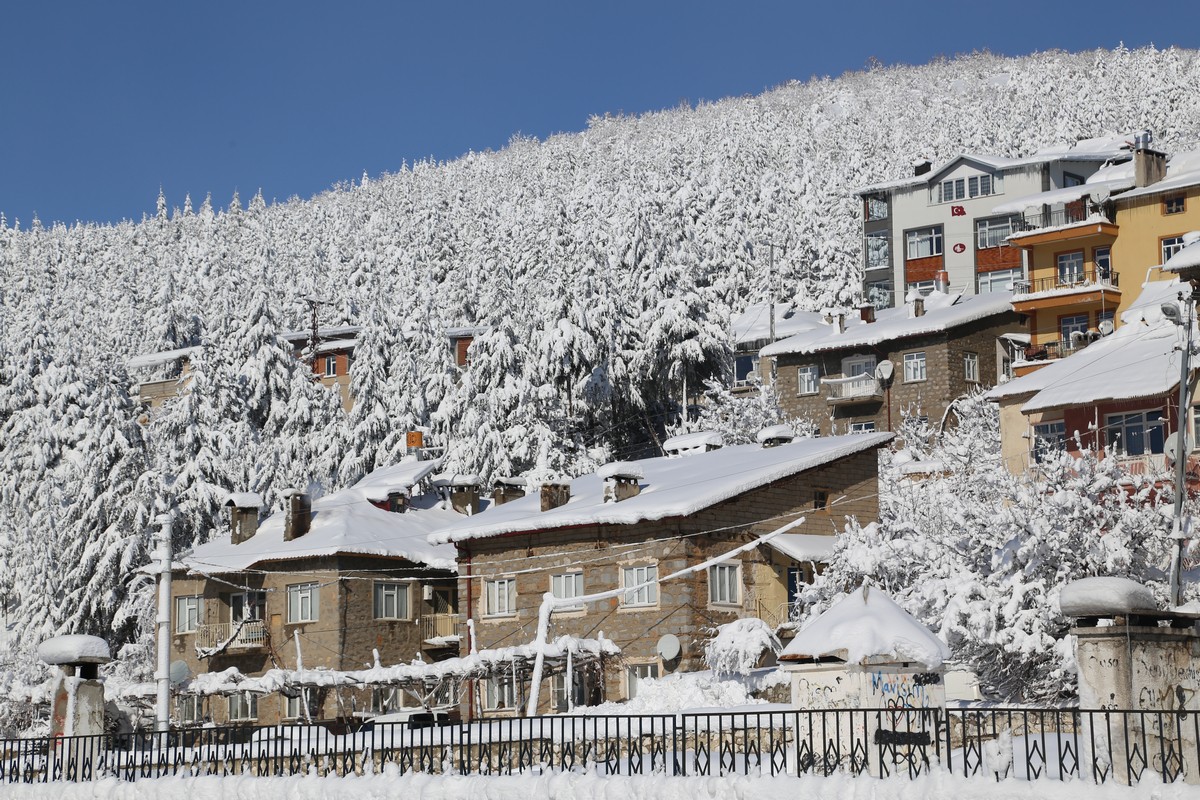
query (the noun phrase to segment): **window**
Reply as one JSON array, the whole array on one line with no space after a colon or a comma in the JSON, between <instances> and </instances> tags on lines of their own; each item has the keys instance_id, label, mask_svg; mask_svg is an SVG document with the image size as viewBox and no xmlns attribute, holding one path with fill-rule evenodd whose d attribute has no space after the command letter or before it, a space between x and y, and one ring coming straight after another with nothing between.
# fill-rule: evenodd
<instances>
[{"instance_id":1,"label":"window","mask_svg":"<svg viewBox=\"0 0 1200 800\"><path fill-rule=\"evenodd\" d=\"M943 181L939 186L937 202L944 203L965 198L965 180L961 178Z\"/></svg>"},{"instance_id":2,"label":"window","mask_svg":"<svg viewBox=\"0 0 1200 800\"><path fill-rule=\"evenodd\" d=\"M1064 171L1063 176L1062 187L1065 188L1084 185L1085 179L1081 176Z\"/></svg>"},{"instance_id":3,"label":"window","mask_svg":"<svg viewBox=\"0 0 1200 800\"><path fill-rule=\"evenodd\" d=\"M1173 197L1164 198L1163 203L1163 215L1169 215L1183 213L1186 207L1186 195L1178 195Z\"/></svg>"},{"instance_id":4,"label":"window","mask_svg":"<svg viewBox=\"0 0 1200 800\"><path fill-rule=\"evenodd\" d=\"M1040 462L1046 459L1049 454L1060 451L1064 448L1065 440L1065 422L1060 420L1036 424L1034 428L1033 453L1035 461Z\"/></svg>"},{"instance_id":5,"label":"window","mask_svg":"<svg viewBox=\"0 0 1200 800\"><path fill-rule=\"evenodd\" d=\"M978 293L1001 292L1010 292L1014 291L1015 284L1023 279L1023 273L1021 268L1010 269L979 273L977 277L978 287Z\"/></svg>"},{"instance_id":6,"label":"window","mask_svg":"<svg viewBox=\"0 0 1200 800\"><path fill-rule=\"evenodd\" d=\"M998 192L1000 182L998 177L987 174L968 178L968 195L973 198L983 196L988 196Z\"/></svg>"},{"instance_id":7,"label":"window","mask_svg":"<svg viewBox=\"0 0 1200 800\"><path fill-rule=\"evenodd\" d=\"M1106 415L1106 443L1126 455L1143 455L1149 453L1160 454L1164 452L1164 436L1161 410Z\"/></svg>"},{"instance_id":8,"label":"window","mask_svg":"<svg viewBox=\"0 0 1200 800\"><path fill-rule=\"evenodd\" d=\"M886 268L890 266L890 239L887 231L867 233L864 242L864 246L866 257L866 269L873 269Z\"/></svg>"},{"instance_id":9,"label":"window","mask_svg":"<svg viewBox=\"0 0 1200 800\"><path fill-rule=\"evenodd\" d=\"M578 598L584 596L583 579L583 571L551 575L551 591L555 598L564 599ZM583 609L582 603L577 603L569 606L559 606L560 609Z\"/></svg>"},{"instance_id":10,"label":"window","mask_svg":"<svg viewBox=\"0 0 1200 800\"><path fill-rule=\"evenodd\" d=\"M327 355L324 359L324 375L327 377L333 377L337 375L337 359L336 355Z\"/></svg>"},{"instance_id":11,"label":"window","mask_svg":"<svg viewBox=\"0 0 1200 800\"><path fill-rule=\"evenodd\" d=\"M404 691L397 687L382 686L373 688L371 696L371 712L375 714L381 714L394 712L404 708Z\"/></svg>"},{"instance_id":12,"label":"window","mask_svg":"<svg viewBox=\"0 0 1200 800\"><path fill-rule=\"evenodd\" d=\"M484 612L485 616L510 616L516 614L516 582L514 578L485 581L485 599L486 607Z\"/></svg>"},{"instance_id":13,"label":"window","mask_svg":"<svg viewBox=\"0 0 1200 800\"><path fill-rule=\"evenodd\" d=\"M657 663L648 663L646 664L633 664L628 666L626 674L628 687L627 694L627 698L631 700L637 696L639 683L644 680L655 679L659 678L659 668Z\"/></svg>"},{"instance_id":14,"label":"window","mask_svg":"<svg viewBox=\"0 0 1200 800\"><path fill-rule=\"evenodd\" d=\"M857 355L848 357L842 359L842 371L844 377L851 377L861 375L874 375L876 367L876 358L872 355Z\"/></svg>"},{"instance_id":15,"label":"window","mask_svg":"<svg viewBox=\"0 0 1200 800\"><path fill-rule=\"evenodd\" d=\"M820 511L827 510L829 503L829 492L825 490L816 489L813 494L813 510Z\"/></svg>"},{"instance_id":16,"label":"window","mask_svg":"<svg viewBox=\"0 0 1200 800\"><path fill-rule=\"evenodd\" d=\"M979 362L979 357L977 353L967 352L963 354L964 374L964 378L967 382L978 383L980 379Z\"/></svg>"},{"instance_id":17,"label":"window","mask_svg":"<svg viewBox=\"0 0 1200 800\"><path fill-rule=\"evenodd\" d=\"M204 698L200 695L179 695L177 699L177 716L180 724L193 724L205 722L203 702Z\"/></svg>"},{"instance_id":18,"label":"window","mask_svg":"<svg viewBox=\"0 0 1200 800\"><path fill-rule=\"evenodd\" d=\"M934 193L936 203L946 203L964 199L992 195L1000 192L1002 185L1001 176L989 174L983 174L963 178L949 179L941 182Z\"/></svg>"},{"instance_id":19,"label":"window","mask_svg":"<svg viewBox=\"0 0 1200 800\"><path fill-rule=\"evenodd\" d=\"M713 604L730 605L738 605L741 601L740 594L740 564L719 564L709 567L708 571L709 591L709 602Z\"/></svg>"},{"instance_id":20,"label":"window","mask_svg":"<svg viewBox=\"0 0 1200 800\"><path fill-rule=\"evenodd\" d=\"M1068 286L1077 284L1082 282L1084 278L1084 263L1083 250L1059 254L1056 256L1058 280L1058 284Z\"/></svg>"},{"instance_id":21,"label":"window","mask_svg":"<svg viewBox=\"0 0 1200 800\"><path fill-rule=\"evenodd\" d=\"M906 256L909 260L943 255L943 235L941 225L933 227L914 230L906 232Z\"/></svg>"},{"instance_id":22,"label":"window","mask_svg":"<svg viewBox=\"0 0 1200 800\"><path fill-rule=\"evenodd\" d=\"M873 421L868 421L864 422L854 422L850 423L849 432L853 434L862 433L872 433L876 431L876 423Z\"/></svg>"},{"instance_id":23,"label":"window","mask_svg":"<svg viewBox=\"0 0 1200 800\"><path fill-rule=\"evenodd\" d=\"M925 381L927 377L925 351L905 354L903 358L904 374L904 382L918 382Z\"/></svg>"},{"instance_id":24,"label":"window","mask_svg":"<svg viewBox=\"0 0 1200 800\"><path fill-rule=\"evenodd\" d=\"M230 623L236 623L249 620L262 620L265 616L266 593L262 591L251 591L241 593L237 593L229 595Z\"/></svg>"},{"instance_id":25,"label":"window","mask_svg":"<svg viewBox=\"0 0 1200 800\"><path fill-rule=\"evenodd\" d=\"M977 250L996 248L1005 245L1007 237L1013 232L1013 216L999 218L978 220L976 224Z\"/></svg>"},{"instance_id":26,"label":"window","mask_svg":"<svg viewBox=\"0 0 1200 800\"><path fill-rule=\"evenodd\" d=\"M202 617L202 597L197 595L176 597L176 617L175 634L193 633L197 631Z\"/></svg>"},{"instance_id":27,"label":"window","mask_svg":"<svg viewBox=\"0 0 1200 800\"><path fill-rule=\"evenodd\" d=\"M1192 411L1192 429L1191 433L1192 439L1190 443L1190 450L1196 450L1200 445L1200 406L1193 406Z\"/></svg>"},{"instance_id":28,"label":"window","mask_svg":"<svg viewBox=\"0 0 1200 800\"><path fill-rule=\"evenodd\" d=\"M878 309L891 307L893 290L891 281L879 281L866 285L866 302Z\"/></svg>"},{"instance_id":29,"label":"window","mask_svg":"<svg viewBox=\"0 0 1200 800\"><path fill-rule=\"evenodd\" d=\"M911 292L915 291L919 296L924 297L931 293L935 287L935 283L932 279L927 281L911 282L906 285L907 292Z\"/></svg>"},{"instance_id":30,"label":"window","mask_svg":"<svg viewBox=\"0 0 1200 800\"><path fill-rule=\"evenodd\" d=\"M374 618L388 620L402 620L410 618L410 584L399 582L375 582L374 587Z\"/></svg>"},{"instance_id":31,"label":"window","mask_svg":"<svg viewBox=\"0 0 1200 800\"><path fill-rule=\"evenodd\" d=\"M658 601L657 570L657 565L644 565L646 566L628 567L624 568L622 572L624 587L639 587L626 592L623 597L623 605L630 606L649 606L656 605Z\"/></svg>"},{"instance_id":32,"label":"window","mask_svg":"<svg viewBox=\"0 0 1200 800\"><path fill-rule=\"evenodd\" d=\"M573 673L573 690L570 704L568 703L567 688L567 677L565 673L560 673L551 677L551 704L554 711L561 713L567 712L571 706L577 707L589 705L588 698L590 686L589 675L584 671L576 668Z\"/></svg>"},{"instance_id":33,"label":"window","mask_svg":"<svg viewBox=\"0 0 1200 800\"><path fill-rule=\"evenodd\" d=\"M735 385L740 386L746 385L755 381L758 377L759 356L756 354L740 354L735 357Z\"/></svg>"},{"instance_id":34,"label":"window","mask_svg":"<svg viewBox=\"0 0 1200 800\"><path fill-rule=\"evenodd\" d=\"M1060 329L1061 341L1064 349L1072 349L1073 345L1071 339L1071 334L1075 332L1086 332L1088 329L1089 317L1087 314L1079 315L1065 316L1060 318Z\"/></svg>"},{"instance_id":35,"label":"window","mask_svg":"<svg viewBox=\"0 0 1200 800\"><path fill-rule=\"evenodd\" d=\"M294 697L284 696L284 719L320 719L320 705L318 691L314 688L301 689L300 694Z\"/></svg>"},{"instance_id":36,"label":"window","mask_svg":"<svg viewBox=\"0 0 1200 800\"><path fill-rule=\"evenodd\" d=\"M288 604L288 623L294 623L316 621L318 617L318 596L319 588L317 583L308 583L287 586Z\"/></svg>"},{"instance_id":37,"label":"window","mask_svg":"<svg viewBox=\"0 0 1200 800\"><path fill-rule=\"evenodd\" d=\"M502 678L488 679L486 683L486 689L484 701L486 710L494 710L517 709L519 704L515 682L511 676Z\"/></svg>"},{"instance_id":38,"label":"window","mask_svg":"<svg viewBox=\"0 0 1200 800\"><path fill-rule=\"evenodd\" d=\"M1185 246L1184 238L1181 234L1180 236L1166 237L1161 240L1162 259L1161 263L1165 264L1167 260Z\"/></svg>"},{"instance_id":39,"label":"window","mask_svg":"<svg viewBox=\"0 0 1200 800\"><path fill-rule=\"evenodd\" d=\"M865 198L865 217L867 221L871 221L887 219L889 215L889 207L887 198L883 195L872 195Z\"/></svg>"},{"instance_id":40,"label":"window","mask_svg":"<svg viewBox=\"0 0 1200 800\"><path fill-rule=\"evenodd\" d=\"M228 717L231 722L252 721L257 719L257 713L258 699L257 695L245 692L238 692L228 697Z\"/></svg>"},{"instance_id":41,"label":"window","mask_svg":"<svg viewBox=\"0 0 1200 800\"><path fill-rule=\"evenodd\" d=\"M817 394L819 390L819 367L816 365L807 365L798 367L797 372L797 395L810 395Z\"/></svg>"}]
</instances>

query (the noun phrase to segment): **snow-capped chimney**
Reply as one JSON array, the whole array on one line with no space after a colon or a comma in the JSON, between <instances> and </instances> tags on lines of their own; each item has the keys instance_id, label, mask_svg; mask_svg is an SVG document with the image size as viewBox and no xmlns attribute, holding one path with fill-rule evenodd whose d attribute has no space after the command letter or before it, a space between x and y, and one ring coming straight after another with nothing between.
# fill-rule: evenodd
<instances>
[{"instance_id":1,"label":"snow-capped chimney","mask_svg":"<svg viewBox=\"0 0 1200 800\"><path fill-rule=\"evenodd\" d=\"M946 295L949 291L949 278L947 270L940 270L936 272L934 280L934 286L935 290Z\"/></svg>"},{"instance_id":2,"label":"snow-capped chimney","mask_svg":"<svg viewBox=\"0 0 1200 800\"><path fill-rule=\"evenodd\" d=\"M479 477L474 475L460 475L453 476L450 483L450 497L451 507L460 514L471 516L478 513L480 509L480 487L481 481Z\"/></svg>"},{"instance_id":3,"label":"snow-capped chimney","mask_svg":"<svg viewBox=\"0 0 1200 800\"><path fill-rule=\"evenodd\" d=\"M841 312L840 312L835 315L835 320L834 320L838 333L841 334L845 332L846 326L846 314Z\"/></svg>"},{"instance_id":4,"label":"snow-capped chimney","mask_svg":"<svg viewBox=\"0 0 1200 800\"><path fill-rule=\"evenodd\" d=\"M311 522L311 497L297 489L288 489L283 493L285 501L285 516L283 536L284 541L291 541L301 537L308 532Z\"/></svg>"},{"instance_id":5,"label":"snow-capped chimney","mask_svg":"<svg viewBox=\"0 0 1200 800\"><path fill-rule=\"evenodd\" d=\"M914 176L920 176L929 173L932 167L932 160L925 158L920 158L913 161L913 172Z\"/></svg>"},{"instance_id":6,"label":"snow-capped chimney","mask_svg":"<svg viewBox=\"0 0 1200 800\"><path fill-rule=\"evenodd\" d=\"M566 504L570 500L571 492L570 483L558 483L548 482L542 484L540 488L540 508L542 512L548 511Z\"/></svg>"},{"instance_id":7,"label":"snow-capped chimney","mask_svg":"<svg viewBox=\"0 0 1200 800\"><path fill-rule=\"evenodd\" d=\"M407 510L409 498L407 493L398 490L387 493L386 508L389 512L396 513L403 513Z\"/></svg>"},{"instance_id":8,"label":"snow-capped chimney","mask_svg":"<svg viewBox=\"0 0 1200 800\"><path fill-rule=\"evenodd\" d=\"M638 495L640 491L640 482L644 476L642 468L635 464L627 462L613 462L602 467L596 474L604 480L603 502L619 502Z\"/></svg>"},{"instance_id":9,"label":"snow-capped chimney","mask_svg":"<svg viewBox=\"0 0 1200 800\"><path fill-rule=\"evenodd\" d=\"M924 298L918 296L913 299L913 317L922 317L925 313L925 302Z\"/></svg>"},{"instance_id":10,"label":"snow-capped chimney","mask_svg":"<svg viewBox=\"0 0 1200 800\"><path fill-rule=\"evenodd\" d=\"M493 487L492 500L493 506L499 506L525 496L527 491L527 483L524 478L516 477L500 477L495 480Z\"/></svg>"},{"instance_id":11,"label":"snow-capped chimney","mask_svg":"<svg viewBox=\"0 0 1200 800\"><path fill-rule=\"evenodd\" d=\"M239 544L253 537L257 531L258 525L258 512L262 505L261 497L257 493L243 492L229 494L223 506L228 509L231 532L231 544Z\"/></svg>"},{"instance_id":12,"label":"snow-capped chimney","mask_svg":"<svg viewBox=\"0 0 1200 800\"><path fill-rule=\"evenodd\" d=\"M876 322L875 310L874 306L868 303L864 303L859 307L860 319L862 322L870 324Z\"/></svg>"},{"instance_id":13,"label":"snow-capped chimney","mask_svg":"<svg viewBox=\"0 0 1200 800\"><path fill-rule=\"evenodd\" d=\"M1162 180L1166 175L1166 154L1162 152L1151 148L1153 137L1151 130L1143 130L1135 136L1134 149L1135 188L1140 188L1152 185Z\"/></svg>"}]
</instances>

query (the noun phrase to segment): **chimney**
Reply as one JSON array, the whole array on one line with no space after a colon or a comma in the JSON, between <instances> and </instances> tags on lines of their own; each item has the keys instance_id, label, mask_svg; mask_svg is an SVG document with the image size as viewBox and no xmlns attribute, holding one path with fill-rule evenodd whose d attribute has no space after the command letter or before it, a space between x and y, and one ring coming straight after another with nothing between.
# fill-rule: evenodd
<instances>
[{"instance_id":1,"label":"chimney","mask_svg":"<svg viewBox=\"0 0 1200 800\"><path fill-rule=\"evenodd\" d=\"M550 482L541 484L540 491L540 508L543 513L566 504L570 498L571 492L569 483L553 483Z\"/></svg>"},{"instance_id":2,"label":"chimney","mask_svg":"<svg viewBox=\"0 0 1200 800\"><path fill-rule=\"evenodd\" d=\"M913 299L913 316L918 318L924 316L925 312L925 302L924 298L919 296Z\"/></svg>"},{"instance_id":3,"label":"chimney","mask_svg":"<svg viewBox=\"0 0 1200 800\"><path fill-rule=\"evenodd\" d=\"M935 290L946 295L949 291L949 281L948 272L945 270L940 270L935 274L934 283Z\"/></svg>"},{"instance_id":4,"label":"chimney","mask_svg":"<svg viewBox=\"0 0 1200 800\"><path fill-rule=\"evenodd\" d=\"M771 448L790 443L794 440L795 436L794 430L790 425L782 424L761 429L756 436L756 440L761 444L763 448Z\"/></svg>"},{"instance_id":5,"label":"chimney","mask_svg":"<svg viewBox=\"0 0 1200 800\"><path fill-rule=\"evenodd\" d=\"M284 541L291 541L301 537L308 532L311 522L311 497L297 489L289 489L284 491L285 504Z\"/></svg>"},{"instance_id":6,"label":"chimney","mask_svg":"<svg viewBox=\"0 0 1200 800\"><path fill-rule=\"evenodd\" d=\"M920 158L913 162L914 177L923 175L929 173L932 167L932 161L926 158Z\"/></svg>"},{"instance_id":7,"label":"chimney","mask_svg":"<svg viewBox=\"0 0 1200 800\"><path fill-rule=\"evenodd\" d=\"M516 477L498 477L494 483L492 498L493 506L499 506L525 496L527 489L527 483L524 478Z\"/></svg>"},{"instance_id":8,"label":"chimney","mask_svg":"<svg viewBox=\"0 0 1200 800\"><path fill-rule=\"evenodd\" d=\"M469 517L480 512L480 499L479 492L481 481L479 477L474 475L455 475L450 482L450 497L451 507L459 513Z\"/></svg>"},{"instance_id":9,"label":"chimney","mask_svg":"<svg viewBox=\"0 0 1200 800\"><path fill-rule=\"evenodd\" d=\"M868 324L876 322L875 310L874 306L868 303L864 303L859 307L860 317L861 321Z\"/></svg>"},{"instance_id":10,"label":"chimney","mask_svg":"<svg viewBox=\"0 0 1200 800\"><path fill-rule=\"evenodd\" d=\"M408 497L407 493L397 490L388 493L386 501L386 510L393 513L404 513L408 507Z\"/></svg>"},{"instance_id":11,"label":"chimney","mask_svg":"<svg viewBox=\"0 0 1200 800\"><path fill-rule=\"evenodd\" d=\"M835 320L838 334L845 333L846 325L845 327L846 313L839 312L836 316Z\"/></svg>"},{"instance_id":12,"label":"chimney","mask_svg":"<svg viewBox=\"0 0 1200 800\"><path fill-rule=\"evenodd\" d=\"M596 474L604 480L603 502L619 502L638 495L640 491L640 482L644 476L643 470L635 464L627 462L613 462L601 468Z\"/></svg>"},{"instance_id":13,"label":"chimney","mask_svg":"<svg viewBox=\"0 0 1200 800\"><path fill-rule=\"evenodd\" d=\"M1165 153L1151 148L1153 137L1151 130L1144 130L1135 136L1134 149L1135 188L1142 188L1160 182L1166 175L1166 157Z\"/></svg>"},{"instance_id":14,"label":"chimney","mask_svg":"<svg viewBox=\"0 0 1200 800\"><path fill-rule=\"evenodd\" d=\"M256 493L242 492L229 495L224 505L229 511L232 544L236 545L248 540L256 534L258 526L258 511L262 504L260 496Z\"/></svg>"}]
</instances>

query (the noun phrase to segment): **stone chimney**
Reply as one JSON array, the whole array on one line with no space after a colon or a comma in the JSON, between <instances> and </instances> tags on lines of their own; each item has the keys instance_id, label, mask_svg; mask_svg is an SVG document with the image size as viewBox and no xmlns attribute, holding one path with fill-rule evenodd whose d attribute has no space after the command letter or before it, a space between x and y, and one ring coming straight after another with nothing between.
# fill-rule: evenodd
<instances>
[{"instance_id":1,"label":"stone chimney","mask_svg":"<svg viewBox=\"0 0 1200 800\"><path fill-rule=\"evenodd\" d=\"M940 270L935 274L934 283L934 288L939 292L945 294L949 293L949 278L947 270Z\"/></svg>"},{"instance_id":2,"label":"stone chimney","mask_svg":"<svg viewBox=\"0 0 1200 800\"><path fill-rule=\"evenodd\" d=\"M925 313L925 302L924 298L919 296L914 298L913 303L913 317L922 317Z\"/></svg>"},{"instance_id":3,"label":"stone chimney","mask_svg":"<svg viewBox=\"0 0 1200 800\"><path fill-rule=\"evenodd\" d=\"M386 501L386 510L393 513L403 513L407 510L409 502L408 494L402 491L397 490L388 493Z\"/></svg>"},{"instance_id":4,"label":"stone chimney","mask_svg":"<svg viewBox=\"0 0 1200 800\"><path fill-rule=\"evenodd\" d=\"M932 167L932 161L926 158L920 158L913 161L913 171L914 177L924 175L930 172Z\"/></svg>"},{"instance_id":5,"label":"stone chimney","mask_svg":"<svg viewBox=\"0 0 1200 800\"><path fill-rule=\"evenodd\" d=\"M256 534L258 526L258 514L262 504L261 497L257 493L242 492L230 494L223 505L228 509L231 533L231 543L236 545L248 540Z\"/></svg>"},{"instance_id":6,"label":"stone chimney","mask_svg":"<svg viewBox=\"0 0 1200 800\"><path fill-rule=\"evenodd\" d=\"M479 477L474 475L455 475L451 480L449 489L451 506L458 513L469 516L479 513L480 507L480 487L481 481Z\"/></svg>"},{"instance_id":7,"label":"stone chimney","mask_svg":"<svg viewBox=\"0 0 1200 800\"><path fill-rule=\"evenodd\" d=\"M604 480L603 502L619 502L638 495L640 491L640 482L644 476L643 470L638 465L627 462L613 462L601 468L596 474Z\"/></svg>"},{"instance_id":8,"label":"stone chimney","mask_svg":"<svg viewBox=\"0 0 1200 800\"><path fill-rule=\"evenodd\" d=\"M1136 135L1134 141L1135 188L1142 188L1160 182L1166 175L1166 154L1151 147L1153 136L1151 130L1143 130Z\"/></svg>"},{"instance_id":9,"label":"stone chimney","mask_svg":"<svg viewBox=\"0 0 1200 800\"><path fill-rule=\"evenodd\" d=\"M835 315L835 320L834 320L838 333L841 334L845 332L846 328L845 321L846 323L846 313L840 312Z\"/></svg>"},{"instance_id":10,"label":"stone chimney","mask_svg":"<svg viewBox=\"0 0 1200 800\"><path fill-rule=\"evenodd\" d=\"M864 303L859 307L860 317L861 321L868 324L876 322L875 310L874 306L868 303Z\"/></svg>"},{"instance_id":11,"label":"stone chimney","mask_svg":"<svg viewBox=\"0 0 1200 800\"><path fill-rule=\"evenodd\" d=\"M289 489L284 492L285 506L285 516L283 536L284 541L291 541L301 537L308 532L311 524L311 496L297 489Z\"/></svg>"},{"instance_id":12,"label":"stone chimney","mask_svg":"<svg viewBox=\"0 0 1200 800\"><path fill-rule=\"evenodd\" d=\"M492 497L493 506L499 506L525 496L527 491L527 483L524 478L516 477L498 477L494 483Z\"/></svg>"},{"instance_id":13,"label":"stone chimney","mask_svg":"<svg viewBox=\"0 0 1200 800\"><path fill-rule=\"evenodd\" d=\"M566 504L570 500L571 492L570 483L558 483L548 482L542 484L540 488L540 508L542 512L548 511Z\"/></svg>"}]
</instances>

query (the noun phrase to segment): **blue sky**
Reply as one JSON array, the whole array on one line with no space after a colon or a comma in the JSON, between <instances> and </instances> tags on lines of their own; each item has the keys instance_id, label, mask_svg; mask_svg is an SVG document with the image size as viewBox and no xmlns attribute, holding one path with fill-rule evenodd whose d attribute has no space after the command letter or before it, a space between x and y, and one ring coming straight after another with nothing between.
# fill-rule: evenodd
<instances>
[{"instance_id":1,"label":"blue sky","mask_svg":"<svg viewBox=\"0 0 1200 800\"><path fill-rule=\"evenodd\" d=\"M1053 48L1077 50L1118 45L1198 46L1200 14L1191 3L1169 0L1146 7L1128 3L1038 4L815 2L567 2L328 2L253 0L188 3L136 0L115 3L28 1L4 7L0 32L0 211L13 220L109 222L151 214L161 185L170 206L181 206L188 192L196 206L211 192L215 206L226 207L237 189L244 204L261 187L267 202L314 195L340 182L395 171L407 160L454 158L470 150L501 149L515 132L538 136L583 129L590 114L640 112L761 91L786 81L861 69L872 57L886 64L915 63L983 48L1012 55Z\"/></svg>"}]
</instances>

